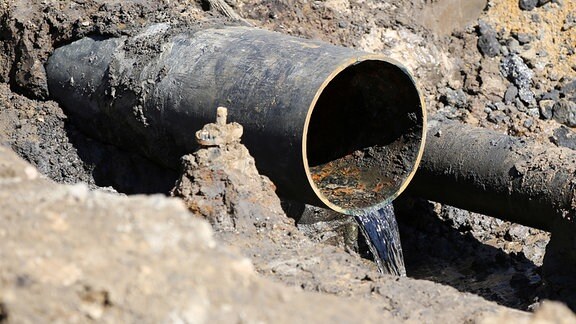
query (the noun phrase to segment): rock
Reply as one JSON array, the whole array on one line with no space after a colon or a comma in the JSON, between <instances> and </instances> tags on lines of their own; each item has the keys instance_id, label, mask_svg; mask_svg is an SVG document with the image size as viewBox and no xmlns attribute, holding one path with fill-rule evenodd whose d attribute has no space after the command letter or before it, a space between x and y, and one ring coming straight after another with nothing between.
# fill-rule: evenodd
<instances>
[{"instance_id":1,"label":"rock","mask_svg":"<svg viewBox=\"0 0 576 324\"><path fill-rule=\"evenodd\" d=\"M507 89L504 96L504 102L507 104L513 102L518 94L518 87L517 89L514 85L510 85Z\"/></svg>"},{"instance_id":2,"label":"rock","mask_svg":"<svg viewBox=\"0 0 576 324\"><path fill-rule=\"evenodd\" d=\"M483 58L480 63L481 68L479 75L481 84L480 88L483 95L487 99L492 102L502 101L502 98L507 88L508 83L502 76L500 72L500 65L498 60L494 59L487 58Z\"/></svg>"},{"instance_id":3,"label":"rock","mask_svg":"<svg viewBox=\"0 0 576 324\"><path fill-rule=\"evenodd\" d=\"M487 120L495 124L505 124L509 122L510 121L510 117L505 113L501 111L493 111L487 116Z\"/></svg>"},{"instance_id":4,"label":"rock","mask_svg":"<svg viewBox=\"0 0 576 324\"><path fill-rule=\"evenodd\" d=\"M576 79L573 79L572 81L566 84L562 87L560 91L560 95L565 98L571 100L575 101L574 100L576 97Z\"/></svg>"},{"instance_id":5,"label":"rock","mask_svg":"<svg viewBox=\"0 0 576 324\"><path fill-rule=\"evenodd\" d=\"M576 26L576 13L569 13L566 18L562 27L561 28L562 31L567 31Z\"/></svg>"},{"instance_id":6,"label":"rock","mask_svg":"<svg viewBox=\"0 0 576 324\"><path fill-rule=\"evenodd\" d=\"M548 63L548 60L545 60L546 56L548 55L546 51L538 51L534 48L530 48L523 51L519 53L520 56L526 64L529 67L537 71L543 71ZM529 46L528 44L524 47Z\"/></svg>"},{"instance_id":7,"label":"rock","mask_svg":"<svg viewBox=\"0 0 576 324\"><path fill-rule=\"evenodd\" d=\"M525 226L517 224L512 224L508 230L505 235L505 238L510 241L515 241L522 240L526 239L529 234L529 228Z\"/></svg>"},{"instance_id":8,"label":"rock","mask_svg":"<svg viewBox=\"0 0 576 324\"><path fill-rule=\"evenodd\" d=\"M564 100L566 99L561 99L554 104L553 108L553 118L560 123L570 127L576 127L576 103L572 101Z\"/></svg>"},{"instance_id":9,"label":"rock","mask_svg":"<svg viewBox=\"0 0 576 324\"><path fill-rule=\"evenodd\" d=\"M537 5L539 0L519 0L519 5L520 9L528 11L533 10Z\"/></svg>"},{"instance_id":10,"label":"rock","mask_svg":"<svg viewBox=\"0 0 576 324\"><path fill-rule=\"evenodd\" d=\"M539 109L540 115L542 119L547 120L551 119L553 116L553 108L555 101L553 100L540 100L539 105Z\"/></svg>"},{"instance_id":11,"label":"rock","mask_svg":"<svg viewBox=\"0 0 576 324\"><path fill-rule=\"evenodd\" d=\"M517 40L513 38L511 38L506 42L507 46L507 47L512 54L517 54L521 52L522 50L522 48Z\"/></svg>"},{"instance_id":12,"label":"rock","mask_svg":"<svg viewBox=\"0 0 576 324\"><path fill-rule=\"evenodd\" d=\"M560 91L556 89L554 89L550 91L545 93L541 96L541 100L549 100L556 101L560 99Z\"/></svg>"},{"instance_id":13,"label":"rock","mask_svg":"<svg viewBox=\"0 0 576 324\"><path fill-rule=\"evenodd\" d=\"M171 195L182 198L191 211L206 218L219 231L253 232L257 229L266 229L279 224L287 224L291 222L285 215L281 207L279 198L275 195L275 186L268 178L259 174L256 168L254 159L250 155L246 147L240 143L240 137L242 133L242 127L236 123L226 124L226 113L225 108L221 107L217 109L217 118L216 123L205 125L197 134L197 141L203 147L193 154L186 155L182 158L183 172Z\"/></svg>"},{"instance_id":14,"label":"rock","mask_svg":"<svg viewBox=\"0 0 576 324\"><path fill-rule=\"evenodd\" d=\"M498 41L496 32L492 27L483 21L479 21L479 31L480 35L478 39L478 47L480 51L484 56L493 57L497 56L500 52L500 45Z\"/></svg>"},{"instance_id":15,"label":"rock","mask_svg":"<svg viewBox=\"0 0 576 324\"><path fill-rule=\"evenodd\" d=\"M516 36L516 38L518 41L520 45L524 45L530 42L531 42L532 38L529 34L525 33L518 33Z\"/></svg>"},{"instance_id":16,"label":"rock","mask_svg":"<svg viewBox=\"0 0 576 324\"><path fill-rule=\"evenodd\" d=\"M46 99L48 96L48 89L46 75L43 62L35 56L36 49L31 40L27 39L24 39L21 46L19 56L19 62L15 65L16 67L13 81L17 88L30 97L37 99Z\"/></svg>"},{"instance_id":17,"label":"rock","mask_svg":"<svg viewBox=\"0 0 576 324\"><path fill-rule=\"evenodd\" d=\"M463 232L472 229L471 222L472 217L470 211L460 209L446 205L442 207L442 212L441 217L447 220L453 228Z\"/></svg>"},{"instance_id":18,"label":"rock","mask_svg":"<svg viewBox=\"0 0 576 324\"><path fill-rule=\"evenodd\" d=\"M518 55L510 55L502 60L500 67L501 73L511 81L518 89L518 97L525 103L529 105L535 105L535 100L534 95L531 89L532 85L533 72Z\"/></svg>"},{"instance_id":19,"label":"rock","mask_svg":"<svg viewBox=\"0 0 576 324\"><path fill-rule=\"evenodd\" d=\"M462 89L454 90L450 88L446 88L444 92L445 92L444 96L442 98L444 103L451 106L458 108L465 108L467 103L467 97L463 90Z\"/></svg>"},{"instance_id":20,"label":"rock","mask_svg":"<svg viewBox=\"0 0 576 324\"><path fill-rule=\"evenodd\" d=\"M539 108L533 107L535 108L528 108L527 111L527 115L533 117L539 117L540 115L540 113ZM531 119L530 121L532 121Z\"/></svg>"},{"instance_id":21,"label":"rock","mask_svg":"<svg viewBox=\"0 0 576 324\"><path fill-rule=\"evenodd\" d=\"M538 6L541 6L551 1L552 0L539 0L538 2Z\"/></svg>"},{"instance_id":22,"label":"rock","mask_svg":"<svg viewBox=\"0 0 576 324\"><path fill-rule=\"evenodd\" d=\"M486 104L486 109L488 109L490 111L499 111L497 110L504 111L505 108L506 110L506 105L502 102L489 102L487 103Z\"/></svg>"},{"instance_id":23,"label":"rock","mask_svg":"<svg viewBox=\"0 0 576 324\"><path fill-rule=\"evenodd\" d=\"M564 126L562 126L554 130L553 135L551 139L554 144L561 147L566 147L571 149L576 150L576 133L570 129Z\"/></svg>"}]
</instances>

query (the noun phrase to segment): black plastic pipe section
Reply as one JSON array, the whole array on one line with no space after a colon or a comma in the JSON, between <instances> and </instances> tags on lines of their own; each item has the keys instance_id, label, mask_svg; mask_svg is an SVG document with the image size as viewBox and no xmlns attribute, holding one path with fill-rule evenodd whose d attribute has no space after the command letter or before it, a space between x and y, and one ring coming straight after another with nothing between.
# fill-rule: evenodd
<instances>
[{"instance_id":1,"label":"black plastic pipe section","mask_svg":"<svg viewBox=\"0 0 576 324\"><path fill-rule=\"evenodd\" d=\"M567 149L543 145L488 130L451 122L442 122L430 121L425 152L418 171L409 187L408 192L431 200L525 225L550 231L556 221L563 219L573 222L576 209L576 152Z\"/></svg>"},{"instance_id":2,"label":"black plastic pipe section","mask_svg":"<svg viewBox=\"0 0 576 324\"><path fill-rule=\"evenodd\" d=\"M362 213L366 209L379 208L388 203L404 189L414 173L422 153L425 135L425 111L422 99L410 74L397 62L382 56L247 27L189 27L185 30L165 24L151 26L136 36L119 38L85 38L56 50L46 65L50 95L61 104L77 127L97 138L141 153L171 168L178 168L180 156L197 149L193 133L212 120L217 106L228 107L229 120L241 123L244 127L243 141L255 158L259 171L270 177L285 197L350 214Z\"/></svg>"}]
</instances>

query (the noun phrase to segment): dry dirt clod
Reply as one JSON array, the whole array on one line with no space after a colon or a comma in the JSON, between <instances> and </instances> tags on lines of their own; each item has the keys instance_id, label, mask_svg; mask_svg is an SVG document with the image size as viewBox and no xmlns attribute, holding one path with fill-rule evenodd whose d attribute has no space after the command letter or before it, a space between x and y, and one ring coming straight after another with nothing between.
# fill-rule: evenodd
<instances>
[{"instance_id":1,"label":"dry dirt clod","mask_svg":"<svg viewBox=\"0 0 576 324\"><path fill-rule=\"evenodd\" d=\"M274 224L290 222L281 209L280 202L274 191L275 187L267 177L259 175L254 160L250 155L246 147L240 143L242 132L242 126L237 123L227 123L227 109L221 106L217 110L216 123L209 123L196 133L197 142L202 146L197 152L183 157L183 174L172 191L172 195L184 199L189 209L195 213L203 216L208 219L217 230L246 232L262 231Z\"/></svg>"},{"instance_id":2,"label":"dry dirt clod","mask_svg":"<svg viewBox=\"0 0 576 324\"><path fill-rule=\"evenodd\" d=\"M59 185L45 179L24 177L31 167L7 148L0 146L0 166L9 164L11 172L0 172L0 305L0 323L41 323L45 322L68 323L263 323L330 322L334 317L348 324L356 321L359 312L368 323L384 318L392 321L392 314L383 314L375 304L303 292L258 277L250 260L220 245L215 239L209 225L188 212L180 201L159 195L126 197L87 190L86 186ZM309 305L321 305L319 311ZM18 177L22 181L11 181Z\"/></svg>"}]
</instances>

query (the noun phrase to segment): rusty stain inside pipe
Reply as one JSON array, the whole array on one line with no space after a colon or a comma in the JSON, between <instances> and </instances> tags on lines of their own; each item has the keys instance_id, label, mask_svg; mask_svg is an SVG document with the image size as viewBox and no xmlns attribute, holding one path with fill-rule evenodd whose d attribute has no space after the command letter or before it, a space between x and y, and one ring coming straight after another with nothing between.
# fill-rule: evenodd
<instances>
[{"instance_id":1,"label":"rusty stain inside pipe","mask_svg":"<svg viewBox=\"0 0 576 324\"><path fill-rule=\"evenodd\" d=\"M415 172L422 154L425 137L425 110L417 90L409 74L396 63L377 57L348 66L327 83L321 90L308 123L305 145L307 168L312 185L323 201L332 209L349 214L363 213L363 209L378 209L390 202L404 190Z\"/></svg>"}]
</instances>

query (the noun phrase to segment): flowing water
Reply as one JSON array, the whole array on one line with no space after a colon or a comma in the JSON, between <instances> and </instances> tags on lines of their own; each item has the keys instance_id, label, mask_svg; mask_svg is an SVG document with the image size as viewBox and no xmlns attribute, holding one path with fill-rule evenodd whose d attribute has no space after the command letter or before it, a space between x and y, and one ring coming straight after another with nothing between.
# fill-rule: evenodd
<instances>
[{"instance_id":1,"label":"flowing water","mask_svg":"<svg viewBox=\"0 0 576 324\"><path fill-rule=\"evenodd\" d=\"M365 238L380 272L390 274L401 276L406 276L406 272L399 234L398 226L392 204L388 204L380 210L372 211L362 215L354 216L357 222L361 231Z\"/></svg>"}]
</instances>

